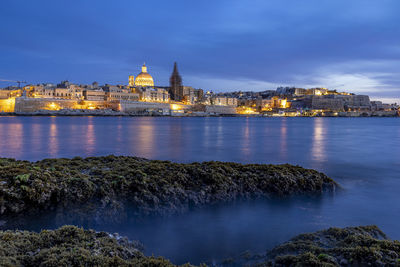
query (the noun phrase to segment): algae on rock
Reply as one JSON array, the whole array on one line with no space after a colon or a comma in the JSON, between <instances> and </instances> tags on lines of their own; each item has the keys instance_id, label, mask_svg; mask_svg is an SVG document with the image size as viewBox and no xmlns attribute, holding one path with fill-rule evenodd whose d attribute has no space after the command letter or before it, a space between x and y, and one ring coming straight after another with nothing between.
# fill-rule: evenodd
<instances>
[{"instance_id":1,"label":"algae on rock","mask_svg":"<svg viewBox=\"0 0 400 267\"><path fill-rule=\"evenodd\" d=\"M133 217L139 214L162 215L185 211L194 206L230 201L240 198L250 199L263 197L268 198L274 196L283 197L298 194L320 194L325 191L334 191L338 186L332 179L317 171L290 165L244 164L224 162L210 162L183 164L166 161L148 160L142 158L121 156L107 156L103 157L46 159L38 162L21 161L10 159L0 159L0 215L20 214L26 212L57 210L57 216L61 216L69 210L73 210L77 217L93 216L97 220L120 220L127 217Z\"/></svg>"}]
</instances>

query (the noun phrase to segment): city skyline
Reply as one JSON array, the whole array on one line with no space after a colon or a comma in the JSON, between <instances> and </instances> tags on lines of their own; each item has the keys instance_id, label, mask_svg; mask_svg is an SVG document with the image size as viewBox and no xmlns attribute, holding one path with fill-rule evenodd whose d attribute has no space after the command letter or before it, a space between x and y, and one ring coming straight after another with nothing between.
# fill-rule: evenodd
<instances>
[{"instance_id":1,"label":"city skyline","mask_svg":"<svg viewBox=\"0 0 400 267\"><path fill-rule=\"evenodd\" d=\"M172 63L177 60L185 84L218 92L235 90L256 91L274 89L279 86L324 87L370 95L372 99L383 99L387 102L400 102L399 76L400 58L400 19L396 14L400 3L395 1L352 2L340 1L331 2L308 1L300 5L293 1L268 2L255 1L250 5L242 1L219 1L215 3L195 3L187 4L183 1L164 2L160 1L140 2L121 1L110 6L105 2L89 1L81 3L43 1L39 4L27 2L3 1L0 22L7 27L0 29L2 38L0 54L3 62L0 68L0 79L26 80L30 83L53 82L67 79L79 83L88 83L96 80L101 83L117 83L126 82L127 74L134 73L145 61L157 84L168 84ZM7 85L1 82L0 87Z\"/></svg>"}]
</instances>

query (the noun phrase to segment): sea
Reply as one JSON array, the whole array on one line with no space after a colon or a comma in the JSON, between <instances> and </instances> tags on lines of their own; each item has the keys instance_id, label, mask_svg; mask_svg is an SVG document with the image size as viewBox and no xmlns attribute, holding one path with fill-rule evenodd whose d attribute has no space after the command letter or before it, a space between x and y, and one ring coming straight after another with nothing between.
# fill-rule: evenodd
<instances>
[{"instance_id":1,"label":"sea","mask_svg":"<svg viewBox=\"0 0 400 267\"><path fill-rule=\"evenodd\" d=\"M105 230L112 233L117 232L133 240L139 240L144 246L146 255L164 256L176 264L210 262L237 256L246 251L253 253L262 253L300 233L315 231L331 227L340 227L377 224L391 239L400 239L400 118L284 118L238 117L56 117L27 116L9 117L0 117L0 157L34 161L46 158L103 156L108 155L124 155L186 163L190 162L217 161L248 163L282 164L287 163L317 170L326 174L338 182L344 188L336 193L312 198L300 197L276 200L264 200L236 202L195 209L183 214L173 216L144 218L136 223L114 226L99 226L97 230ZM36 231L61 226L45 220L29 220L24 229Z\"/></svg>"}]
</instances>

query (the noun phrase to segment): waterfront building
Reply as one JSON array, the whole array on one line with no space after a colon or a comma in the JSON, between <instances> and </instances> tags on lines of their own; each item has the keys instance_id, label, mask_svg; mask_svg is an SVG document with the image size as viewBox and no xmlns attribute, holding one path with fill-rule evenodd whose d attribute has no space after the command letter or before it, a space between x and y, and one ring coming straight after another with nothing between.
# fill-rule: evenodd
<instances>
[{"instance_id":1,"label":"waterfront building","mask_svg":"<svg viewBox=\"0 0 400 267\"><path fill-rule=\"evenodd\" d=\"M162 88L158 88L144 87L146 88L141 88L140 93L140 100L142 101L151 102L155 102L168 103L170 100L170 96L167 90L166 90Z\"/></svg>"},{"instance_id":2,"label":"waterfront building","mask_svg":"<svg viewBox=\"0 0 400 267\"><path fill-rule=\"evenodd\" d=\"M145 64L143 64L142 69L142 70L137 76L134 82L134 86L139 87L154 87L154 81L152 76L148 73L147 68Z\"/></svg>"},{"instance_id":3,"label":"waterfront building","mask_svg":"<svg viewBox=\"0 0 400 267\"><path fill-rule=\"evenodd\" d=\"M105 92L105 98L107 101L124 100L135 101L139 101L139 94L136 93L132 93L131 90L125 87L121 86L106 85L102 87Z\"/></svg>"},{"instance_id":4,"label":"waterfront building","mask_svg":"<svg viewBox=\"0 0 400 267\"><path fill-rule=\"evenodd\" d=\"M173 72L170 78L170 94L171 100L178 101L182 101L184 96L183 91L182 78L179 73L177 68L177 64L175 61Z\"/></svg>"},{"instance_id":5,"label":"waterfront building","mask_svg":"<svg viewBox=\"0 0 400 267\"><path fill-rule=\"evenodd\" d=\"M83 91L83 95L85 100L94 101L102 101L106 100L106 92L101 89L98 89L94 90L85 90Z\"/></svg>"},{"instance_id":6,"label":"waterfront building","mask_svg":"<svg viewBox=\"0 0 400 267\"><path fill-rule=\"evenodd\" d=\"M212 105L225 106L237 106L238 104L237 98L222 96L217 96L219 95L211 97L211 103Z\"/></svg>"}]
</instances>

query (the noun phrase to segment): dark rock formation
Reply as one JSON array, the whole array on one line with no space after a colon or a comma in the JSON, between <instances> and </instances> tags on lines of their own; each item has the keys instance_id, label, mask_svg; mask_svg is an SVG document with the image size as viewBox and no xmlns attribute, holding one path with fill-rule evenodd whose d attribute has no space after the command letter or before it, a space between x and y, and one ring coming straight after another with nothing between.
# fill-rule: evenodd
<instances>
[{"instance_id":1,"label":"dark rock formation","mask_svg":"<svg viewBox=\"0 0 400 267\"><path fill-rule=\"evenodd\" d=\"M0 266L176 266L163 258L146 257L142 253L142 248L139 243L130 241L116 234L111 235L103 232L96 232L92 230L85 230L72 226L64 226L54 231L46 230L39 233L24 231L0 231ZM359 226L361 227L336 228L300 235L262 255L254 256L243 254L241 258L226 260L213 266L400 266L400 242L388 240L385 234L377 226Z\"/></svg>"},{"instance_id":2,"label":"dark rock formation","mask_svg":"<svg viewBox=\"0 0 400 267\"><path fill-rule=\"evenodd\" d=\"M326 190L333 191L338 185L325 175L316 171L290 165L271 165L212 162L181 164L164 161L148 160L134 157L114 156L101 157L64 159L47 159L33 163L28 161L19 161L11 159L0 159L0 212L2 216L53 210L60 218L70 217L72 209L75 218L85 218L92 217L96 220L115 221L138 215L163 215L186 211L191 207L234 200L238 198L281 197L299 194L320 194ZM65 224L74 222L60 220Z\"/></svg>"},{"instance_id":3,"label":"dark rock formation","mask_svg":"<svg viewBox=\"0 0 400 267\"><path fill-rule=\"evenodd\" d=\"M174 266L169 261L162 258L146 257L141 253L141 245L130 241L115 234L113 235L103 232L96 232L92 230L85 230L72 226L64 226L54 231L44 230L39 233L24 231L0 231L0 266L52 266L56 267L61 266L167 266Z\"/></svg>"},{"instance_id":4,"label":"dark rock formation","mask_svg":"<svg viewBox=\"0 0 400 267\"><path fill-rule=\"evenodd\" d=\"M239 257L238 259L232 259L228 262L221 263L222 266L241 266L245 265L252 266L400 266L400 242L387 239L386 235L376 226L361 226L359 227L337 228L331 228L313 233L302 234L281 245L280 245L263 255Z\"/></svg>"}]
</instances>

